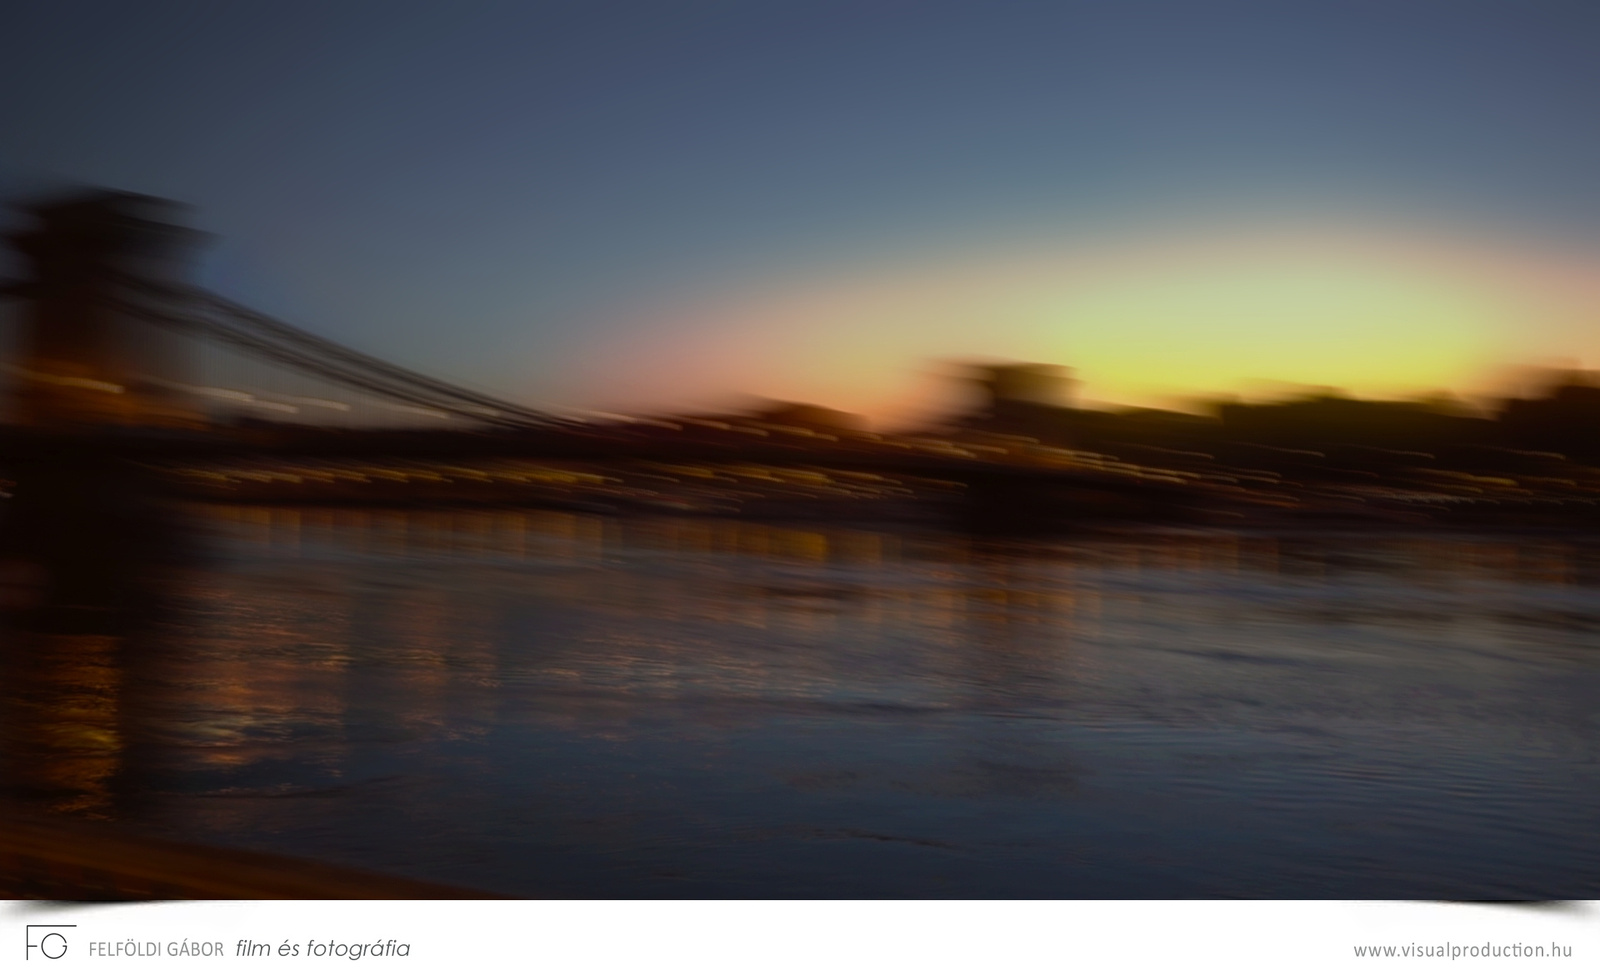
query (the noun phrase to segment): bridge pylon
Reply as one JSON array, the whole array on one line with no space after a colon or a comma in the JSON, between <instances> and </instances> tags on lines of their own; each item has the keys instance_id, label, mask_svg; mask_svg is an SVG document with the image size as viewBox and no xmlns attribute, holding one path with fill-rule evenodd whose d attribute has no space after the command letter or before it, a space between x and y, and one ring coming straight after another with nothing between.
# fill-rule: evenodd
<instances>
[{"instance_id":1,"label":"bridge pylon","mask_svg":"<svg viewBox=\"0 0 1600 971\"><path fill-rule=\"evenodd\" d=\"M20 207L33 217L36 225L9 238L32 272L12 291L26 301L17 355L12 365L14 396L9 420L20 426L51 433L143 428L198 428L204 424L203 414L185 390L185 351L179 335L119 310L117 296L130 282L176 285L185 274L187 258L205 235L182 226L172 218L181 206L155 197L99 189L51 199Z\"/></svg>"}]
</instances>

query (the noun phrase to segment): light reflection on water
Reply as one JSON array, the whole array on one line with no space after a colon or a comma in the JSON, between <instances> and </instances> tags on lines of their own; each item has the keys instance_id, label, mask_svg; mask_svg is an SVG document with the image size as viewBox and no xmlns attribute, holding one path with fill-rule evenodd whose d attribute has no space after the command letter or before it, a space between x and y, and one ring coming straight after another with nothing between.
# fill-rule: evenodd
<instances>
[{"instance_id":1,"label":"light reflection on water","mask_svg":"<svg viewBox=\"0 0 1600 971\"><path fill-rule=\"evenodd\" d=\"M160 832L347 863L502 892L535 895L1596 897L1600 888L1600 545L1549 539L1427 536L1293 537L1212 532L1015 543L944 534L779 526L706 519L619 519L553 512L424 512L225 508L210 511L220 546L165 636L115 651L63 637L45 654L77 682L44 692L56 713L32 729L32 752L59 755L55 777L32 780L58 810L123 818Z\"/></svg>"}]
</instances>

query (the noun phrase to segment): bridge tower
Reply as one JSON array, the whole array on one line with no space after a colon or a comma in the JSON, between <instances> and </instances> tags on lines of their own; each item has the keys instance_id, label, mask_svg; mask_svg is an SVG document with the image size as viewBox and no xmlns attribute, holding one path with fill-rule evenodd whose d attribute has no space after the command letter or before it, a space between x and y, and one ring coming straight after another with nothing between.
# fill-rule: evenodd
<instances>
[{"instance_id":1,"label":"bridge tower","mask_svg":"<svg viewBox=\"0 0 1600 971\"><path fill-rule=\"evenodd\" d=\"M11 236L10 241L32 270L15 292L27 301L16 361L12 422L43 432L80 432L98 429L195 428L203 424L202 414L185 390L182 336L119 310L119 296L140 285L171 285L180 282L188 255L203 236L170 220L177 205L148 195L96 190L25 206L36 226Z\"/></svg>"}]
</instances>

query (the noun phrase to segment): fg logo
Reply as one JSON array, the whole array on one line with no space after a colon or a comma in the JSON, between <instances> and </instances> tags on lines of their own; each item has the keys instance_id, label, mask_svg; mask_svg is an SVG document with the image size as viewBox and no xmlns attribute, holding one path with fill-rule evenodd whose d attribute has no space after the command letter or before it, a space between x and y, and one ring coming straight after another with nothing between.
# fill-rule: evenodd
<instances>
[{"instance_id":1,"label":"fg logo","mask_svg":"<svg viewBox=\"0 0 1600 971\"><path fill-rule=\"evenodd\" d=\"M26 959L32 959L39 956L52 960L61 958L67 953L68 947L65 931L78 925L26 925Z\"/></svg>"}]
</instances>

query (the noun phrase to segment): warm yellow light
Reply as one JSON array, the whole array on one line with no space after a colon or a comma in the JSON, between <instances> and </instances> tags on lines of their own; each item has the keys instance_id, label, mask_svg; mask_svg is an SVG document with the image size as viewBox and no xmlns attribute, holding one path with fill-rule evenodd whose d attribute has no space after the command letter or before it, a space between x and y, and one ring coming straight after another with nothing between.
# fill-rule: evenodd
<instances>
[{"instance_id":1,"label":"warm yellow light","mask_svg":"<svg viewBox=\"0 0 1600 971\"><path fill-rule=\"evenodd\" d=\"M741 295L724 294L701 307L658 316L637 342L606 358L592 376L592 387L612 389L616 404L713 400L713 393L746 392L855 410L889 420L923 410L948 379L934 376L944 361L1005 360L1061 364L1074 369L1085 401L1167 405L1177 399L1256 391L1278 383L1336 388L1367 397L1413 396L1442 390L1475 391L1496 365L1558 351L1589 355L1600 343L1590 332L1600 308L1590 255L1403 232L1234 231L1230 235L1193 233L978 253L861 267Z\"/></svg>"},{"instance_id":2,"label":"warm yellow light","mask_svg":"<svg viewBox=\"0 0 1600 971\"><path fill-rule=\"evenodd\" d=\"M1052 360L1071 361L1085 378L1115 397L1180 389L1218 391L1266 380L1341 387L1364 393L1396 393L1455 384L1485 363L1504 313L1490 295L1467 282L1408 267L1330 260L1254 256L1174 266L1142 267L1101 279L1071 281L1060 293L1042 295L1030 323L1054 331Z\"/></svg>"}]
</instances>

